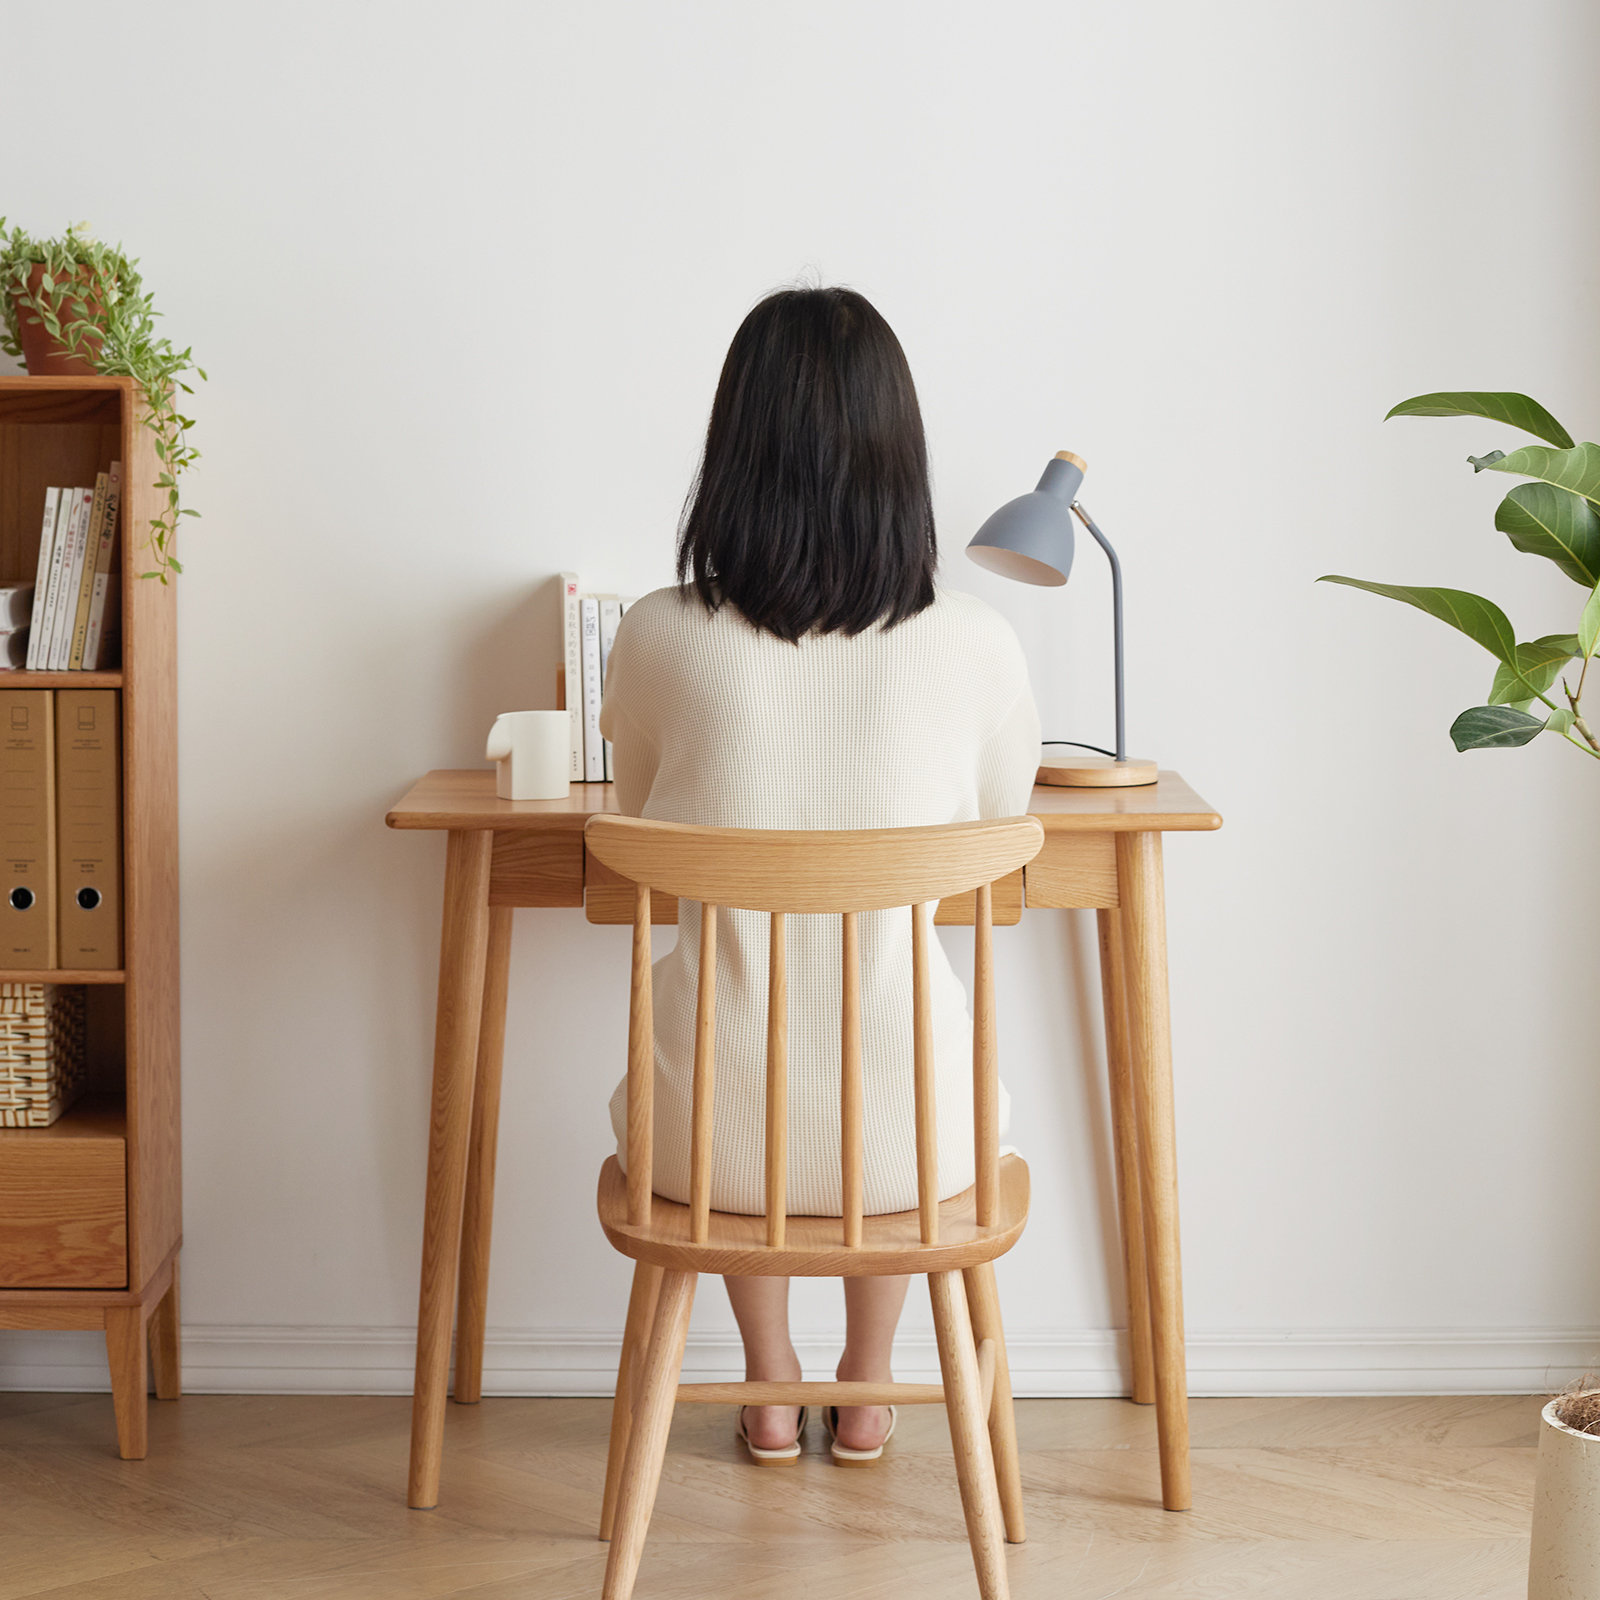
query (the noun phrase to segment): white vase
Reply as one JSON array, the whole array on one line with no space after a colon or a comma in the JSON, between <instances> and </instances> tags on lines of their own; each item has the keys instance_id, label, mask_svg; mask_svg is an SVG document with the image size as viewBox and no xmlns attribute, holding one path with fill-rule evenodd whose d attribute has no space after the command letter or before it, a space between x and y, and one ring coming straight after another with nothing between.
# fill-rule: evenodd
<instances>
[{"instance_id":1,"label":"white vase","mask_svg":"<svg viewBox=\"0 0 1600 1600\"><path fill-rule=\"evenodd\" d=\"M1600 1600L1600 1436L1580 1433L1555 1419L1560 1401L1552 1401L1542 1410L1531 1543L1528 1600Z\"/></svg>"}]
</instances>

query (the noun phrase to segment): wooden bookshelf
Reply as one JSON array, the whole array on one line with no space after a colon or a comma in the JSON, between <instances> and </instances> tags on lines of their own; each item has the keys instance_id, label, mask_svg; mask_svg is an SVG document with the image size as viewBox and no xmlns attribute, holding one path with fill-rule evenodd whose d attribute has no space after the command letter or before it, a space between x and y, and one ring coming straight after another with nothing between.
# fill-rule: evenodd
<instances>
[{"instance_id":1,"label":"wooden bookshelf","mask_svg":"<svg viewBox=\"0 0 1600 1600\"><path fill-rule=\"evenodd\" d=\"M152 1365L158 1396L178 1394L178 1255L181 1242L175 586L136 577L151 520L160 508L153 438L140 420L141 391L127 379L0 377L0 582L34 579L45 488L89 483L115 459L124 463L122 508L116 555L121 577L121 665L110 672L0 672L0 686L11 688L107 688L120 690L123 812L123 970L0 971L0 980L87 984L90 1073L100 1092L77 1103L49 1130L0 1130L0 1329L103 1329L107 1341L119 1451L125 1459L145 1456L147 1392Z\"/></svg>"}]
</instances>

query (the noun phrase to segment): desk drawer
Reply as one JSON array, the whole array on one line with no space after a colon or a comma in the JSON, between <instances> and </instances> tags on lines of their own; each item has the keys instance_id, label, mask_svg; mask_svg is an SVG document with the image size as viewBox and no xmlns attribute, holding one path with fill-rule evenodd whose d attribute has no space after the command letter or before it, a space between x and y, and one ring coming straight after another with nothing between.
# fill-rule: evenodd
<instances>
[{"instance_id":1,"label":"desk drawer","mask_svg":"<svg viewBox=\"0 0 1600 1600\"><path fill-rule=\"evenodd\" d=\"M1065 908L1112 908L1118 905L1118 882L1114 838L1110 833L1048 832L1038 855L1025 867L1026 899L1028 907Z\"/></svg>"},{"instance_id":2,"label":"desk drawer","mask_svg":"<svg viewBox=\"0 0 1600 1600\"><path fill-rule=\"evenodd\" d=\"M585 872L585 905L587 921L599 924L631 924L633 916L634 886L586 851ZM1012 925L1020 921L1023 904L1023 875L1020 870L998 881L994 887L991 916L995 926ZM934 918L939 925L973 925L975 918L975 893L970 893L940 901ZM677 899L653 894L651 908L653 925L677 924Z\"/></svg>"},{"instance_id":3,"label":"desk drawer","mask_svg":"<svg viewBox=\"0 0 1600 1600\"><path fill-rule=\"evenodd\" d=\"M37 1288L123 1288L127 1281L126 1142L120 1104L90 1101L70 1110L51 1128L0 1132L0 1289Z\"/></svg>"}]
</instances>

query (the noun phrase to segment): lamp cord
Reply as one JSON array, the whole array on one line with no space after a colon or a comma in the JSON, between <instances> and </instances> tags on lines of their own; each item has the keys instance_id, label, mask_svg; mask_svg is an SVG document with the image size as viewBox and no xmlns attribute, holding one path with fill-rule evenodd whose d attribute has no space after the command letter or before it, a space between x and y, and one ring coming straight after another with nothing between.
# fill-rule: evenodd
<instances>
[{"instance_id":1,"label":"lamp cord","mask_svg":"<svg viewBox=\"0 0 1600 1600\"><path fill-rule=\"evenodd\" d=\"M1090 750L1114 759L1119 759L1113 751L1082 742L1054 739L1045 739L1040 742L1044 745L1063 745Z\"/></svg>"}]
</instances>

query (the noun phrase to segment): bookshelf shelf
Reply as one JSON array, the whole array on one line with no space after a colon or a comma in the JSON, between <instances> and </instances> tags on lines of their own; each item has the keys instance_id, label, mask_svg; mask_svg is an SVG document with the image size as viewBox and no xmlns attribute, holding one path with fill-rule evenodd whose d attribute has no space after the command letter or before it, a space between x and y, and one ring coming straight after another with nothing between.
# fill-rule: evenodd
<instances>
[{"instance_id":1,"label":"bookshelf shelf","mask_svg":"<svg viewBox=\"0 0 1600 1600\"><path fill-rule=\"evenodd\" d=\"M126 983L126 972L119 970L60 969L0 969L0 983L103 984L120 985Z\"/></svg>"},{"instance_id":2,"label":"bookshelf shelf","mask_svg":"<svg viewBox=\"0 0 1600 1600\"><path fill-rule=\"evenodd\" d=\"M31 671L23 669L0 670L0 688L15 689L77 689L100 688L121 689L125 678L121 671Z\"/></svg>"},{"instance_id":3,"label":"bookshelf shelf","mask_svg":"<svg viewBox=\"0 0 1600 1600\"><path fill-rule=\"evenodd\" d=\"M136 578L151 520L161 509L152 436L142 421L142 393L129 378L0 377L0 582L33 581L37 567L41 512L47 487L91 484L114 460L123 462L123 498L114 559L121 576L121 668L104 672L0 672L0 688L11 690L117 690L120 716L122 969L0 970L0 981L85 985L90 1081L100 1092L75 1104L49 1129L0 1130L0 1329L102 1329L107 1341L119 1451L125 1459L146 1455L146 1371L153 1364L158 1396L178 1394L178 1256L181 1244L176 706L176 589Z\"/></svg>"},{"instance_id":4,"label":"bookshelf shelf","mask_svg":"<svg viewBox=\"0 0 1600 1600\"><path fill-rule=\"evenodd\" d=\"M63 1140L110 1141L125 1140L127 1128L126 1107L119 1095L95 1094L82 1097L46 1129L0 1128L0 1146L15 1145L31 1148Z\"/></svg>"}]
</instances>

